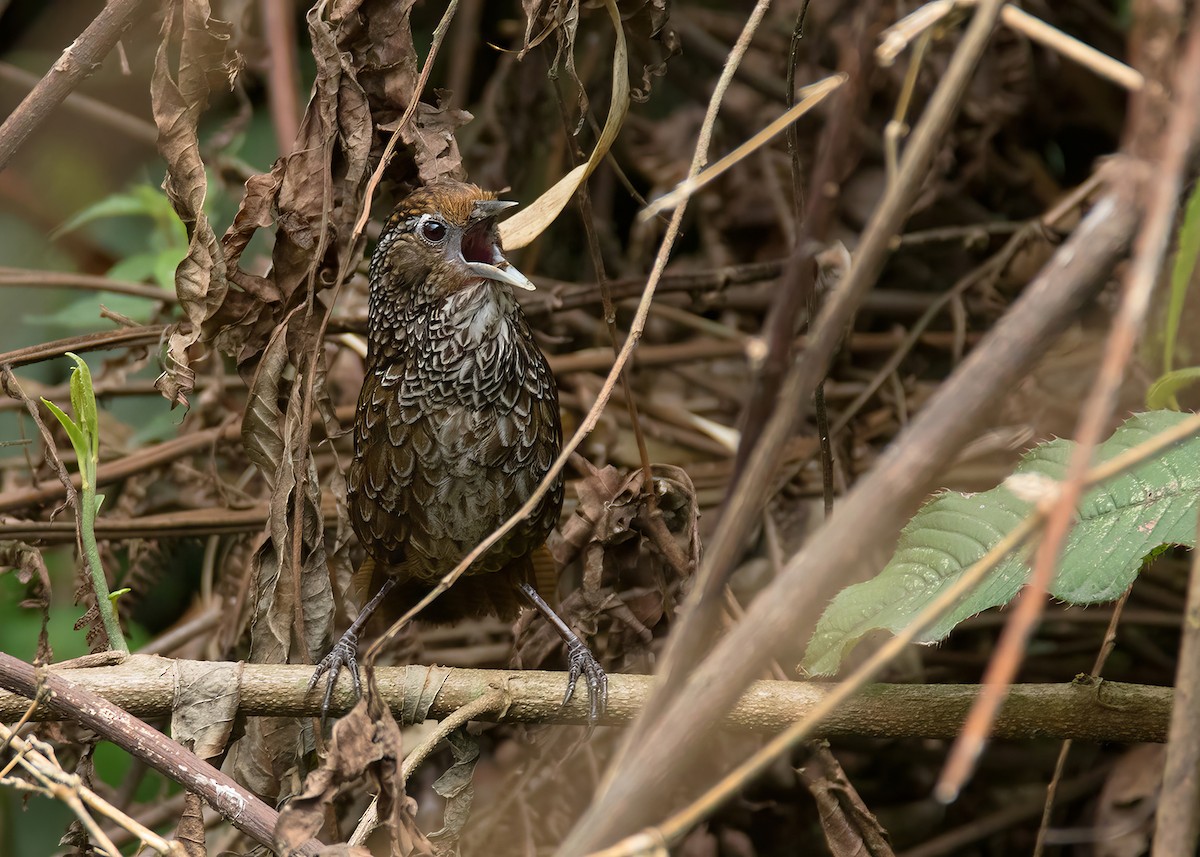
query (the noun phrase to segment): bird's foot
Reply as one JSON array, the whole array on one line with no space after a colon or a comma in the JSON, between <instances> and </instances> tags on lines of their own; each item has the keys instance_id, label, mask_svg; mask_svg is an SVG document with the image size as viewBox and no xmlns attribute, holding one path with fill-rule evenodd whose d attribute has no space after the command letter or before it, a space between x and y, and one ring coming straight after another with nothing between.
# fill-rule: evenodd
<instances>
[{"instance_id":1,"label":"bird's foot","mask_svg":"<svg viewBox=\"0 0 1200 857\"><path fill-rule=\"evenodd\" d=\"M361 697L362 693L360 676L356 658L357 654L358 638L356 631L352 627L334 645L330 651L317 667L308 684L309 691L316 687L322 675L328 673L325 692L321 709L322 722L326 719L339 673L343 668L347 668L352 678L356 697Z\"/></svg>"},{"instance_id":2,"label":"bird's foot","mask_svg":"<svg viewBox=\"0 0 1200 857\"><path fill-rule=\"evenodd\" d=\"M562 706L566 706L572 698L579 678L583 677L587 685L590 707L588 722L589 728L594 727L607 708L608 688L608 678L597 659L581 640L574 638L567 642L568 683Z\"/></svg>"}]
</instances>

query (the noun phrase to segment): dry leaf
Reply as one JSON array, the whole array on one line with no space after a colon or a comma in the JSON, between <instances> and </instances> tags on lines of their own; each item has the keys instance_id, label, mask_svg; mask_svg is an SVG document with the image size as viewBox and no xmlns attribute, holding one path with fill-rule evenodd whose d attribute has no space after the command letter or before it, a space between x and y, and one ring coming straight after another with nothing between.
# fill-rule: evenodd
<instances>
[{"instance_id":1,"label":"dry leaf","mask_svg":"<svg viewBox=\"0 0 1200 857\"><path fill-rule=\"evenodd\" d=\"M222 306L228 287L223 250L204 211L207 181L199 151L198 122L206 105L211 82L218 74L231 80L238 66L237 58L229 56L229 24L212 17L206 0L192 2L168 4L162 30L163 40L157 52L151 86L152 111L159 132L158 147L168 167L163 187L189 233L189 252L176 271L176 293L189 323L174 326L168 338L166 358L168 367L155 384L173 404L185 403L195 380L187 350L200 339L203 324Z\"/></svg>"},{"instance_id":2,"label":"dry leaf","mask_svg":"<svg viewBox=\"0 0 1200 857\"><path fill-rule=\"evenodd\" d=\"M189 748L201 759L209 760L223 753L230 735L240 701L242 663L203 664L193 661L173 661L177 687L171 720L171 735L173 739Z\"/></svg>"},{"instance_id":3,"label":"dry leaf","mask_svg":"<svg viewBox=\"0 0 1200 857\"><path fill-rule=\"evenodd\" d=\"M358 782L369 773L379 786L379 818L393 838L392 853L401 856L432 853L433 847L415 826L415 806L400 788L400 772L402 753L400 730L385 706L370 706L366 698L334 726L331 743L320 767L308 775L302 792L291 800L281 811L275 834L278 850L285 856L318 833L324 824L326 809L345 784Z\"/></svg>"},{"instance_id":4,"label":"dry leaf","mask_svg":"<svg viewBox=\"0 0 1200 857\"><path fill-rule=\"evenodd\" d=\"M203 804L199 796L192 792L185 792L184 797L184 807L173 838L182 845L185 857L207 857L207 851L205 837L205 826L203 816Z\"/></svg>"}]
</instances>

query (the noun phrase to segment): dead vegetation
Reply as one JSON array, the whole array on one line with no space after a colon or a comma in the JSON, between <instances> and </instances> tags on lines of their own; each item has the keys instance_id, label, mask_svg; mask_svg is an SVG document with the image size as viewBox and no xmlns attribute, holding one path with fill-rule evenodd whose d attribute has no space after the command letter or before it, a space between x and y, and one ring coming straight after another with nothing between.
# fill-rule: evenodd
<instances>
[{"instance_id":1,"label":"dead vegetation","mask_svg":"<svg viewBox=\"0 0 1200 857\"><path fill-rule=\"evenodd\" d=\"M123 620L152 632L140 651L177 658L177 689L166 710L142 699L128 704L245 789L254 824L234 824L199 780L171 793L145 757L120 786L93 776L92 747L113 735L95 723L38 725L40 777L59 765L79 819L98 814L115 848L145 837L128 816L180 841L187 855L276 847L283 854L483 854L886 855L1050 853L1117 856L1149 853L1163 760L1156 749L1114 742L1165 737L1168 700L1135 687L1124 700L1146 732L1084 733L1046 702L1002 712L993 740L949 807L930 796L976 689L1095 676L1140 685L1174 684L1186 561L1170 553L1149 566L1125 601L1087 611L1050 605L1037 633L993 660L1005 613L965 621L942 648L906 648L877 674L889 682L972 685L953 705L918 695L903 706L926 731L877 726L878 709L841 708L831 745L797 739L823 733L807 708L791 743L736 771L768 738L712 728L755 679L792 680L816 618L833 593L878 571L902 524L935 488L987 489L1005 478L1021 449L1059 434L1093 443L1144 402L1153 286L1171 241L1180 192L1194 177L1200 12L1167 2L974 3L793 3L537 2L321 0L300 19L288 3L113 2L79 44L103 58L118 36L140 107L112 106L117 55L58 110L73 125L95 123L115 148L149 132L157 139L166 198L187 231L173 290L97 277L119 260L88 236L69 237L70 272L0 267L0 287L81 289L92 307L91 328L0 346L13 439L31 437L38 396L66 404L67 386L31 372L71 351L90 354L101 413L98 540ZM661 687L630 692L622 723L589 733L503 669L560 670L561 642L541 620L403 626L383 650L369 695L325 734L303 696L246 679L263 665L314 664L358 609L360 553L345 513L345 483L366 313L365 256L393 204L409 187L445 176L468 179L524 203L503 238L539 291L520 296L561 386L568 504L550 547L562 571L562 610L625 690L618 674L665 674ZM53 593L45 559L72 548L77 526L62 506L77 467L59 428L0 460L0 547L36 611L73 610ZM37 111L17 110L0 132L0 206L17 209L35 193L17 168L43 169L29 139L70 133ZM394 663L488 670L453 712L434 704L447 681L444 669L398 679ZM133 400L143 421L175 405L167 438L148 444L114 404ZM29 98L48 108L81 83L66 60ZM797 118L717 174L703 172L791 109ZM45 232L74 213L51 195L20 215ZM75 593L93 650L109 648L89 588ZM1157 823L1161 841L1186 842L1196 806ZM80 691L110 696L141 670L136 660ZM104 853L92 822L67 837L72 853ZM0 685L30 694L38 679L5 660ZM146 303L137 319L98 306L115 292ZM1106 707L1102 689L1060 697L1066 708ZM257 133L280 158L256 161L238 147ZM1085 738L1059 768L1049 736ZM1013 613L1035 623L1044 587L1018 604ZM688 191L649 213L646 208L685 181ZM1116 650L1099 658L1111 617ZM156 800L137 800L141 782L155 782ZM312 82L306 108L288 93ZM43 629L38 662L53 657Z\"/></svg>"}]
</instances>

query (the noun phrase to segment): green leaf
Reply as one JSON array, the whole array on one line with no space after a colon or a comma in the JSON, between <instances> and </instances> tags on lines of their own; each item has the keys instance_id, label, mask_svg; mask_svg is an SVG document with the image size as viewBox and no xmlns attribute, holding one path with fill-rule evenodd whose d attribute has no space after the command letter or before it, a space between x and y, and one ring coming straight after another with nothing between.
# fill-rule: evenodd
<instances>
[{"instance_id":1,"label":"green leaf","mask_svg":"<svg viewBox=\"0 0 1200 857\"><path fill-rule=\"evenodd\" d=\"M98 412L90 369L84 360L70 351L65 354L77 364L71 375L70 384L72 407L80 429L88 441L88 453L86 457L94 466L98 459Z\"/></svg>"},{"instance_id":2,"label":"green leaf","mask_svg":"<svg viewBox=\"0 0 1200 857\"><path fill-rule=\"evenodd\" d=\"M876 630L900 631L930 601L984 555L1033 510L1033 504L1003 485L982 494L943 493L925 505L905 527L893 558L875 579L843 589L826 609L810 641L802 668L810 674L835 673L847 651L866 634ZM1134 579L1146 557L1164 545L1194 546L1200 490L1200 437L1192 437L1085 494L1049 593L1056 599L1075 605L1102 603L1117 598ZM922 642L940 641L961 621L988 608L1008 604L1024 584L1030 572L1023 556L1009 555L967 597L919 637ZM1108 460L1189 417L1173 411L1153 411L1132 417L1097 449L1097 461ZM1074 443L1057 439L1028 452L1016 469L1018 473L1063 480Z\"/></svg>"},{"instance_id":3,"label":"green leaf","mask_svg":"<svg viewBox=\"0 0 1200 857\"><path fill-rule=\"evenodd\" d=\"M66 431L74 449L78 460L82 462L87 458L89 446L79 426L64 412L56 405L43 397L42 402L54 415Z\"/></svg>"},{"instance_id":4,"label":"green leaf","mask_svg":"<svg viewBox=\"0 0 1200 857\"><path fill-rule=\"evenodd\" d=\"M1176 400L1177 393L1200 380L1200 367L1191 367L1168 372L1161 376L1152 384L1147 392L1146 400L1148 408L1157 409L1170 408L1176 410L1180 409Z\"/></svg>"},{"instance_id":5,"label":"green leaf","mask_svg":"<svg viewBox=\"0 0 1200 857\"><path fill-rule=\"evenodd\" d=\"M174 291L175 274L179 265L187 255L188 249L186 243L183 248L173 247L165 249L154 256L153 261L153 278L156 284L167 290Z\"/></svg>"},{"instance_id":6,"label":"green leaf","mask_svg":"<svg viewBox=\"0 0 1200 857\"><path fill-rule=\"evenodd\" d=\"M70 218L61 226L52 232L52 238L56 239L93 221L107 218L127 216L151 216L144 199L136 192L114 194L101 200L79 212Z\"/></svg>"},{"instance_id":7,"label":"green leaf","mask_svg":"<svg viewBox=\"0 0 1200 857\"><path fill-rule=\"evenodd\" d=\"M153 315L154 303L143 298L111 292L98 291L87 296L72 300L53 312L45 313L30 313L23 316L22 321L28 325L52 326L78 330L83 329L89 331L95 330L101 315L101 304L114 311L141 323L149 323Z\"/></svg>"},{"instance_id":8,"label":"green leaf","mask_svg":"<svg viewBox=\"0 0 1200 857\"><path fill-rule=\"evenodd\" d=\"M114 264L105 275L110 279L137 282L143 282L154 278L156 273L157 255L149 252L143 252L130 255Z\"/></svg>"},{"instance_id":9,"label":"green leaf","mask_svg":"<svg viewBox=\"0 0 1200 857\"><path fill-rule=\"evenodd\" d=\"M111 592L108 597L111 602L115 603L118 598L132 591L131 588L127 587Z\"/></svg>"},{"instance_id":10,"label":"green leaf","mask_svg":"<svg viewBox=\"0 0 1200 857\"><path fill-rule=\"evenodd\" d=\"M1170 297L1164 336L1164 374L1172 371L1177 333L1181 322L1186 295L1200 252L1200 183L1190 193L1178 235L1178 247L1174 260L1171 277Z\"/></svg>"}]
</instances>

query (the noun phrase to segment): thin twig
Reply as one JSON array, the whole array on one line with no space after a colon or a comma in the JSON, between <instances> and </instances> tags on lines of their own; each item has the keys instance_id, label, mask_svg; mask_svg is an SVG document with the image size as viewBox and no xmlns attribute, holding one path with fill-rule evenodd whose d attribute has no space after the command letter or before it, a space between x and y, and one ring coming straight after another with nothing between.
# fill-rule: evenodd
<instances>
[{"instance_id":1,"label":"thin twig","mask_svg":"<svg viewBox=\"0 0 1200 857\"><path fill-rule=\"evenodd\" d=\"M1074 436L1076 441L1061 488L1059 501L1035 554L1032 573L1000 638L983 680L985 689L962 735L956 741L935 790L939 799L948 802L955 798L971 771L986 741L988 726L1018 668L1022 654L1044 608L1046 592L1058 564L1062 547L1072 526L1084 475L1116 405L1117 395L1145 318L1164 258L1169 247L1188 157L1200 134L1200 28L1193 27L1185 59L1178 65L1171 109L1161 149L1148 185L1146 215L1138 237L1121 304L1113 323L1096 380L1086 400ZM1121 184L1124 205L1133 205L1131 198L1139 191L1135 180Z\"/></svg>"},{"instance_id":2,"label":"thin twig","mask_svg":"<svg viewBox=\"0 0 1200 857\"><path fill-rule=\"evenodd\" d=\"M1046 790L1045 796L1042 802L1042 812L1032 857L1042 857L1058 792L1073 742L1068 738L1062 742L1053 773ZM1120 622L1132 588L1132 583L1118 600L1110 617L1102 643L1090 674L1092 679L1100 679L1104 665L1115 646L1118 626Z\"/></svg>"},{"instance_id":3,"label":"thin twig","mask_svg":"<svg viewBox=\"0 0 1200 857\"><path fill-rule=\"evenodd\" d=\"M135 14L143 4L145 0L111 0L76 40L69 45L42 79L0 126L0 170L4 169L29 136L41 126L77 85L92 74L115 45Z\"/></svg>"},{"instance_id":4,"label":"thin twig","mask_svg":"<svg viewBox=\"0 0 1200 857\"><path fill-rule=\"evenodd\" d=\"M27 699L33 699L44 685L50 692L43 705L61 717L81 723L178 783L195 792L239 829L261 844L272 848L278 814L249 791L226 775L145 723L103 698L78 686L60 673L35 668L5 653L0 652L0 686ZM309 842L296 853L314 854L320 843Z\"/></svg>"},{"instance_id":5,"label":"thin twig","mask_svg":"<svg viewBox=\"0 0 1200 857\"><path fill-rule=\"evenodd\" d=\"M298 137L300 124L298 64L293 16L296 6L287 0L260 0L264 32L267 49L268 94L271 117L279 156L284 157L291 153Z\"/></svg>"},{"instance_id":6,"label":"thin twig","mask_svg":"<svg viewBox=\"0 0 1200 857\"><path fill-rule=\"evenodd\" d=\"M599 287L602 312L614 358L620 353L620 336L616 322L616 312L609 286L609 280L595 224L587 178L579 186L576 196L594 273ZM651 505L656 504L649 454L644 433L630 384L630 372L627 368L621 374L621 385L626 407L642 467L645 495ZM558 86L554 84L553 88L563 124L566 149L573 170L577 165L583 154L573 136L567 109Z\"/></svg>"},{"instance_id":7,"label":"thin twig","mask_svg":"<svg viewBox=\"0 0 1200 857\"><path fill-rule=\"evenodd\" d=\"M1169 857L1195 853L1200 835L1200 780L1197 773L1200 768L1200 645L1200 551L1193 551L1175 685L1175 696L1172 710L1162 788L1156 811L1154 840L1150 857Z\"/></svg>"},{"instance_id":8,"label":"thin twig","mask_svg":"<svg viewBox=\"0 0 1200 857\"><path fill-rule=\"evenodd\" d=\"M816 384L820 381L852 315L882 268L892 236L897 233L945 135L998 17L1001 0L990 0L978 10L906 148L900 177L888 190L867 226L851 269L822 309L808 347L788 372L774 413L727 500L718 528L710 544L687 606L686 618L668 642L660 700L647 706L647 713L624 738L626 766L612 768L606 793L592 805L562 848L565 855L583 854L626 830L628 824L640 829L653 809L652 794L661 791L657 781L686 754L665 752L679 738L680 721L661 712L683 705L684 692L667 702L679 686L694 687L698 677L691 668L700 652L675 641L707 639L720 603L716 597L742 549L745 537L765 504L779 456ZM710 718L747 683L764 655L761 641L752 658L743 649L741 666L723 676L721 692L708 693L705 706ZM646 764L647 749L660 759L657 764ZM742 625L722 644L721 650L743 630ZM673 740L664 734L667 723L677 738Z\"/></svg>"},{"instance_id":9,"label":"thin twig","mask_svg":"<svg viewBox=\"0 0 1200 857\"><path fill-rule=\"evenodd\" d=\"M65 110L72 111L97 123L118 131L133 140L153 149L157 146L158 132L153 122L81 93L70 92L62 105ZM7 62L0 62L0 79L21 87L26 91L33 89L42 78Z\"/></svg>"},{"instance_id":10,"label":"thin twig","mask_svg":"<svg viewBox=\"0 0 1200 857\"><path fill-rule=\"evenodd\" d=\"M61 272L51 272L10 267L0 267L0 286L25 286L81 289L129 295L174 304L178 299L175 292L152 285L107 279L107 277Z\"/></svg>"},{"instance_id":11,"label":"thin twig","mask_svg":"<svg viewBox=\"0 0 1200 857\"><path fill-rule=\"evenodd\" d=\"M908 625L874 652L842 682L835 686L812 710L797 720L703 794L650 831L643 831L608 849L594 853L590 857L616 857L637 852L629 850L632 844L650 838L670 843L675 841L761 772L773 761L797 743L812 734L819 723L836 711L923 632L976 587L1003 559L1026 543L1048 517L1048 509L1036 507L983 556L921 608ZM1195 416L1089 470L1083 479L1087 485L1097 484L1161 453L1184 438L1200 433L1200 416Z\"/></svg>"}]
</instances>

